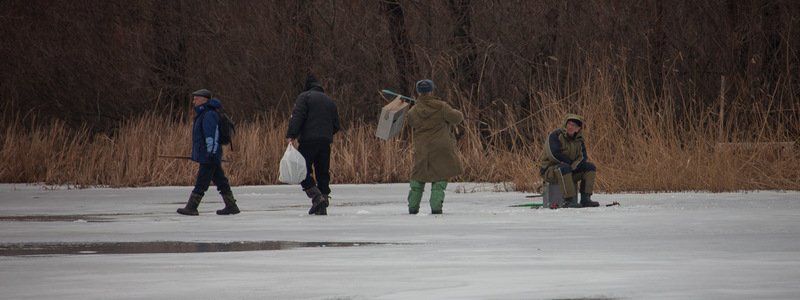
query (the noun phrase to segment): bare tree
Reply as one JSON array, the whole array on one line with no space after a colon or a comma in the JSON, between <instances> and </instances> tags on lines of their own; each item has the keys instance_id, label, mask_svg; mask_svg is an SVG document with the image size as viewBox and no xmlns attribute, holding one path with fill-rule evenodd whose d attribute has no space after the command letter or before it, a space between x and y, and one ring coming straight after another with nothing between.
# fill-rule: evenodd
<instances>
[{"instance_id":1,"label":"bare tree","mask_svg":"<svg viewBox=\"0 0 800 300\"><path fill-rule=\"evenodd\" d=\"M456 67L452 76L463 90L470 91L477 82L479 75L476 67L477 53L475 42L471 35L472 26L471 13L471 0L448 0L448 6L455 20L455 26L453 30L455 60L454 64ZM485 105L480 99L479 106Z\"/></svg>"},{"instance_id":2,"label":"bare tree","mask_svg":"<svg viewBox=\"0 0 800 300\"><path fill-rule=\"evenodd\" d=\"M413 77L417 74L415 61L413 52L411 50L411 45L406 28L405 14L403 9L399 2L394 0L382 1L382 7L388 16L387 20L392 42L392 51L394 55L396 64L400 79L400 90L405 94L409 95L413 84Z\"/></svg>"}]
</instances>

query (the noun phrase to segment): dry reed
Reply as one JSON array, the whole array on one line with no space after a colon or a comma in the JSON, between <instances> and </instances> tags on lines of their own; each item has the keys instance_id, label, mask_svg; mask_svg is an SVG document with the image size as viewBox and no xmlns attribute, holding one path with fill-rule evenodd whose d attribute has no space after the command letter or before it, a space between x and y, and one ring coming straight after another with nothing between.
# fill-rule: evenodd
<instances>
[{"instance_id":1,"label":"dry reed","mask_svg":"<svg viewBox=\"0 0 800 300\"><path fill-rule=\"evenodd\" d=\"M468 119L458 129L460 151L466 172L454 181L513 182L517 190L536 190L541 182L536 165L544 138L549 131L561 125L566 112L582 113L587 119L585 132L590 159L598 166L598 189L605 192L698 190L719 191L762 189L800 189L800 160L796 154L799 146L787 128L798 127L796 112L781 112L743 107L730 110L729 115L750 119L755 128L735 125L738 119L716 121L715 108L673 107L670 95L648 101L636 101L641 88L603 73L587 77L580 90L571 92L540 92L530 100L538 110L521 119L513 108L501 104L493 109L501 117L490 120L480 120L481 115L466 97L451 91L443 96L466 113ZM189 161L159 158L160 154L187 155L190 148L190 123L186 117L177 122L168 117L152 114L126 121L112 134L91 134L87 129L70 129L58 120L35 126L22 126L22 117L9 120L0 140L0 182L40 182L55 184L126 186L191 185L196 166ZM375 125L356 120L350 122L335 139L332 154L332 175L334 183L372 183L405 182L410 172L413 136L407 131L393 141L382 141L374 137ZM284 139L286 120L273 113L239 125L234 141L234 151L226 150L226 168L233 185L277 184L278 163L285 148ZM720 129L723 134L731 147L719 148ZM741 142L747 142L748 147L736 147Z\"/></svg>"}]
</instances>

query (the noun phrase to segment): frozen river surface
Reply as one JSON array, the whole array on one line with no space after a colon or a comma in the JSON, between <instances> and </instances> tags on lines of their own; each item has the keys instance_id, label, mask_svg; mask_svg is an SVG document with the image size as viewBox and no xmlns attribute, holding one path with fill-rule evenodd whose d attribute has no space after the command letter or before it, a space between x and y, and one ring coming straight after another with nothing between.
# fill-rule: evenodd
<instances>
[{"instance_id":1,"label":"frozen river surface","mask_svg":"<svg viewBox=\"0 0 800 300\"><path fill-rule=\"evenodd\" d=\"M800 192L597 194L594 198L604 204L619 200L621 206L580 209L544 210L508 206L527 202L522 193L488 192L490 185L451 183L445 202L445 215L430 215L426 205L420 215L408 215L405 200L407 184L333 186L334 198L327 217L306 215L309 202L295 186L257 186L233 188L243 213L233 216L216 216L213 211L222 207L220 197L210 190L200 208L200 217L179 216L174 211L185 203L191 187L167 187L124 189L85 189L47 188L37 185L1 184L0 189L0 299L800 299ZM455 189L472 191L455 194Z\"/></svg>"}]
</instances>

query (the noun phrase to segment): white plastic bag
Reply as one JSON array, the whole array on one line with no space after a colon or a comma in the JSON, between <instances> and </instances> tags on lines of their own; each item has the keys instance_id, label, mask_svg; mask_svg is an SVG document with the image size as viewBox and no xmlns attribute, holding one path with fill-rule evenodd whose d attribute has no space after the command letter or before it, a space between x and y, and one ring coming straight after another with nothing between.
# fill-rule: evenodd
<instances>
[{"instance_id":1,"label":"white plastic bag","mask_svg":"<svg viewBox=\"0 0 800 300\"><path fill-rule=\"evenodd\" d=\"M298 184L306 178L307 172L305 159L299 151L295 149L290 142L280 162L279 171L279 181L288 184Z\"/></svg>"}]
</instances>

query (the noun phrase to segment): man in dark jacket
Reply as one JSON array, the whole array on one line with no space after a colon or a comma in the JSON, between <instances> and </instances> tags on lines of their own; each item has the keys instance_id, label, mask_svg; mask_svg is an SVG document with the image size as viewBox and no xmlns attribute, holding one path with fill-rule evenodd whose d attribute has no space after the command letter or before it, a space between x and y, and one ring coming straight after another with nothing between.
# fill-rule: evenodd
<instances>
[{"instance_id":1,"label":"man in dark jacket","mask_svg":"<svg viewBox=\"0 0 800 300\"><path fill-rule=\"evenodd\" d=\"M217 111L222 105L218 99L213 99L210 90L202 89L192 93L193 98L192 102L195 112L192 135L192 150L191 159L200 164L195 186L185 207L177 210L178 214L189 215L198 215L199 213L197 209L203 196L213 180L224 201L226 207L215 212L220 215L238 214L240 211L233 196L228 180L225 175L221 165L223 155L222 147L219 143L219 121L220 117Z\"/></svg>"},{"instance_id":2,"label":"man in dark jacket","mask_svg":"<svg viewBox=\"0 0 800 300\"><path fill-rule=\"evenodd\" d=\"M582 130L584 123L583 117L573 114L567 114L562 127L551 132L545 141L540 161L540 174L547 182L559 184L562 189L566 207L597 207L599 203L591 200L595 178L596 168L594 164L589 162ZM576 200L576 186L580 181L580 204Z\"/></svg>"},{"instance_id":3,"label":"man in dark jacket","mask_svg":"<svg viewBox=\"0 0 800 300\"><path fill-rule=\"evenodd\" d=\"M299 141L299 151L306 160L307 178L300 184L313 203L308 214L326 215L330 197L330 177L329 172L331 145L333 141L333 135L341 129L336 104L325 94L321 85L313 75L309 74L306 80L304 91L297 97L286 135L287 142L292 143Z\"/></svg>"}]
</instances>

